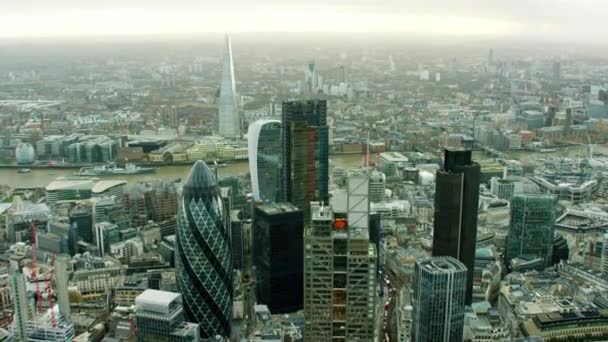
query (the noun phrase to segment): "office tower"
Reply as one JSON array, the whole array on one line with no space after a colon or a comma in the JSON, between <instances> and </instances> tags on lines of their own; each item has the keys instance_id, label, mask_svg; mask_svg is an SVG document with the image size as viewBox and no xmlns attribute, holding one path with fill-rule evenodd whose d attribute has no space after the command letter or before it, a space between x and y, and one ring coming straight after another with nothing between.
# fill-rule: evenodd
<instances>
[{"instance_id":1,"label":"office tower","mask_svg":"<svg viewBox=\"0 0 608 342\"><path fill-rule=\"evenodd\" d=\"M480 174L480 166L472 161L472 152L468 150L454 150L446 149L444 157L444 168L437 171L435 201L434 228L432 256L451 256L461 261L467 268L466 304L470 305L472 298L472 291L476 240Z\"/></svg>"},{"instance_id":2,"label":"office tower","mask_svg":"<svg viewBox=\"0 0 608 342\"><path fill-rule=\"evenodd\" d=\"M557 82L560 81L561 77L561 65L560 61L554 61L552 64L552 76L553 80Z\"/></svg>"},{"instance_id":3,"label":"office tower","mask_svg":"<svg viewBox=\"0 0 608 342\"><path fill-rule=\"evenodd\" d=\"M209 338L217 335L229 337L232 312L233 271L232 264L230 233L226 226L226 212L221 198L214 174L204 162L199 160L193 166L183 187L177 218L177 248L175 256L177 283L183 298L184 309L187 319L200 325L201 338Z\"/></svg>"},{"instance_id":4,"label":"office tower","mask_svg":"<svg viewBox=\"0 0 608 342\"><path fill-rule=\"evenodd\" d=\"M305 228L304 239L305 252L304 267L304 316L305 322L303 330L304 341L370 341L374 339L377 312L376 303L376 289L377 285L376 268L377 253L374 244L370 242L368 226L369 222L369 208L368 191L369 181L365 174L355 174L349 180L348 218L333 212L330 207L315 202L311 204L312 223Z\"/></svg>"},{"instance_id":5,"label":"office tower","mask_svg":"<svg viewBox=\"0 0 608 342\"><path fill-rule=\"evenodd\" d=\"M603 242L602 261L602 271L604 274L608 274L608 230L604 235Z\"/></svg>"},{"instance_id":6,"label":"office tower","mask_svg":"<svg viewBox=\"0 0 608 342\"><path fill-rule=\"evenodd\" d=\"M494 50L492 48L489 50L488 57L488 63L489 65L493 65L494 63Z\"/></svg>"},{"instance_id":7,"label":"office tower","mask_svg":"<svg viewBox=\"0 0 608 342\"><path fill-rule=\"evenodd\" d=\"M219 99L219 135L223 137L236 137L240 136L240 119L238 109L237 98L235 85L234 68L230 36L226 36L226 46L223 58L222 78Z\"/></svg>"},{"instance_id":8,"label":"office tower","mask_svg":"<svg viewBox=\"0 0 608 342\"><path fill-rule=\"evenodd\" d=\"M256 283L257 301L261 304L266 304L273 314L294 312L302 309L303 305L303 212L289 203L279 203L277 204L264 204L256 205L254 213L254 225L253 229L254 245L254 258L256 269Z\"/></svg>"},{"instance_id":9,"label":"office tower","mask_svg":"<svg viewBox=\"0 0 608 342\"><path fill-rule=\"evenodd\" d=\"M231 213L231 240L232 244L231 249L232 253L233 265L234 269L241 270L243 269L244 263L245 235L244 237L244 223L242 218L243 212L239 210L233 210Z\"/></svg>"},{"instance_id":10,"label":"office tower","mask_svg":"<svg viewBox=\"0 0 608 342\"><path fill-rule=\"evenodd\" d=\"M124 210L126 211L131 223L132 227L139 227L147 224L150 218L151 207L150 205L152 196L149 189L146 184L140 184L142 183L130 186L124 196Z\"/></svg>"},{"instance_id":11,"label":"office tower","mask_svg":"<svg viewBox=\"0 0 608 342\"><path fill-rule=\"evenodd\" d=\"M137 341L141 342L160 341L189 342L194 342L199 341L199 329L198 324L184 322L182 300L182 296L177 293L147 289L135 298L136 312Z\"/></svg>"},{"instance_id":12,"label":"office tower","mask_svg":"<svg viewBox=\"0 0 608 342\"><path fill-rule=\"evenodd\" d=\"M370 175L370 188L369 197L372 202L379 202L384 201L385 193L385 189L386 179L385 175L381 172L377 171L372 171Z\"/></svg>"},{"instance_id":13,"label":"office tower","mask_svg":"<svg viewBox=\"0 0 608 342\"><path fill-rule=\"evenodd\" d=\"M95 224L95 239L99 252L99 256L103 257L110 252L110 245L120 242L120 237L118 225L107 222L101 222Z\"/></svg>"},{"instance_id":14,"label":"office tower","mask_svg":"<svg viewBox=\"0 0 608 342\"><path fill-rule=\"evenodd\" d=\"M57 301L59 306L59 311L62 316L69 322L71 319L71 312L69 299L68 286L69 274L67 269L69 258L62 256L58 256L56 262L56 273L55 280Z\"/></svg>"},{"instance_id":15,"label":"office tower","mask_svg":"<svg viewBox=\"0 0 608 342\"><path fill-rule=\"evenodd\" d=\"M25 276L19 270L11 275L11 284L15 309L13 317L13 336L19 341L27 341L27 323L31 317L28 305L28 299L26 293L26 285Z\"/></svg>"},{"instance_id":16,"label":"office tower","mask_svg":"<svg viewBox=\"0 0 608 342\"><path fill-rule=\"evenodd\" d=\"M465 292L467 277L467 268L464 264L452 257L432 257L417 261L415 268L414 303L414 316L413 341L420 342L444 342L463 341L463 336L465 301Z\"/></svg>"},{"instance_id":17,"label":"office tower","mask_svg":"<svg viewBox=\"0 0 608 342\"><path fill-rule=\"evenodd\" d=\"M543 270L551 264L554 235L555 213L555 197L551 195L533 194L515 195L511 201L511 222L509 231L507 237L507 241L505 253L505 264L509 265L514 258L529 260L539 258L543 260L538 266L539 270Z\"/></svg>"},{"instance_id":18,"label":"office tower","mask_svg":"<svg viewBox=\"0 0 608 342\"><path fill-rule=\"evenodd\" d=\"M306 95L312 95L316 94L319 88L322 88L322 84L319 76L316 70L315 62L311 62L306 64L304 70L304 87L301 92Z\"/></svg>"},{"instance_id":19,"label":"office tower","mask_svg":"<svg viewBox=\"0 0 608 342\"><path fill-rule=\"evenodd\" d=\"M269 120L267 119L254 122L249 126L248 133L248 149L252 191L254 200L268 202L280 202L282 198L283 194L282 186L284 185L281 171L282 165L281 161L283 151L281 143L281 122L278 120Z\"/></svg>"},{"instance_id":20,"label":"office tower","mask_svg":"<svg viewBox=\"0 0 608 342\"><path fill-rule=\"evenodd\" d=\"M283 171L284 193L283 200L290 202L303 211L305 222L310 222L310 202L315 201L328 202L328 128L326 123L327 109L327 102L323 100L308 100L306 101L288 101L283 103L282 114L282 121Z\"/></svg>"},{"instance_id":21,"label":"office tower","mask_svg":"<svg viewBox=\"0 0 608 342\"><path fill-rule=\"evenodd\" d=\"M83 204L77 204L72 210L69 215L69 221L70 225L76 229L79 237L83 240L88 243L93 243L93 214L92 209L89 205Z\"/></svg>"},{"instance_id":22,"label":"office tower","mask_svg":"<svg viewBox=\"0 0 608 342\"><path fill-rule=\"evenodd\" d=\"M152 189L151 199L152 219L156 222L160 222L174 217L177 211L177 194L175 184L170 182L156 182L151 185Z\"/></svg>"}]
</instances>

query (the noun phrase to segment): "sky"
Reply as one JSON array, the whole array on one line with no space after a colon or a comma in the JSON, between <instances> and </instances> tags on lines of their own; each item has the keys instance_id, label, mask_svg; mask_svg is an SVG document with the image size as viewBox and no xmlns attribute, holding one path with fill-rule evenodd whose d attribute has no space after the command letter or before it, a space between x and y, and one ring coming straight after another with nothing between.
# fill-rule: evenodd
<instances>
[{"instance_id":1,"label":"sky","mask_svg":"<svg viewBox=\"0 0 608 342\"><path fill-rule=\"evenodd\" d=\"M604 0L19 0L3 0L0 9L0 38L47 37L126 36L169 34L173 35L230 32L297 32L374 33L391 32L418 35L501 37L562 40L574 42L604 42L608 33L608 26L605 22L605 15L608 11L608 1Z\"/></svg>"}]
</instances>

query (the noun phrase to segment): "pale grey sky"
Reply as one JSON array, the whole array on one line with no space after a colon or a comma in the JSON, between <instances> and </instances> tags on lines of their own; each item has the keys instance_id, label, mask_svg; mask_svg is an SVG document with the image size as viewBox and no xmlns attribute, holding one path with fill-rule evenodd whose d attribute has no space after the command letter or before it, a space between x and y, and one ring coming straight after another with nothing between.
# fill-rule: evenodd
<instances>
[{"instance_id":1,"label":"pale grey sky","mask_svg":"<svg viewBox=\"0 0 608 342\"><path fill-rule=\"evenodd\" d=\"M488 36L559 39L566 39L570 41L605 41L608 30L604 15L608 12L608 1L604 0L306 0L68 0L4 0L0 9L0 37L29 37L106 35L173 34L193 34L209 32L399 32L417 34L434 34L460 36Z\"/></svg>"}]
</instances>

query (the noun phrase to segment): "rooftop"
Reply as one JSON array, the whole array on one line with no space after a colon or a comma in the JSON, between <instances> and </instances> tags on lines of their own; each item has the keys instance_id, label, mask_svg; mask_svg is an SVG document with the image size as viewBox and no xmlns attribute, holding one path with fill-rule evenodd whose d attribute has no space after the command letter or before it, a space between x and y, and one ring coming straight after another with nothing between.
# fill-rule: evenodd
<instances>
[{"instance_id":1,"label":"rooftop","mask_svg":"<svg viewBox=\"0 0 608 342\"><path fill-rule=\"evenodd\" d=\"M271 215L273 215L283 213L288 213L295 212L299 211L299 209L291 203L286 202L284 203L273 203L263 204L257 205L257 208L266 214Z\"/></svg>"},{"instance_id":2,"label":"rooftop","mask_svg":"<svg viewBox=\"0 0 608 342\"><path fill-rule=\"evenodd\" d=\"M390 162L408 162L409 160L407 157L402 154L398 152L384 152L380 154L380 158Z\"/></svg>"},{"instance_id":3,"label":"rooftop","mask_svg":"<svg viewBox=\"0 0 608 342\"><path fill-rule=\"evenodd\" d=\"M181 294L172 292L148 289L138 296L136 298L136 306L138 310L151 311L161 313L169 313L170 306L175 302L181 302Z\"/></svg>"},{"instance_id":4,"label":"rooftop","mask_svg":"<svg viewBox=\"0 0 608 342\"><path fill-rule=\"evenodd\" d=\"M47 191L70 190L92 190L95 184L95 180L89 179L84 179L86 180L78 179L60 178L56 180L49 183L45 189Z\"/></svg>"},{"instance_id":5,"label":"rooftop","mask_svg":"<svg viewBox=\"0 0 608 342\"><path fill-rule=\"evenodd\" d=\"M122 185L126 186L127 182L122 180L103 180L98 182L93 186L92 191L94 193L102 193L114 187L120 186Z\"/></svg>"}]
</instances>

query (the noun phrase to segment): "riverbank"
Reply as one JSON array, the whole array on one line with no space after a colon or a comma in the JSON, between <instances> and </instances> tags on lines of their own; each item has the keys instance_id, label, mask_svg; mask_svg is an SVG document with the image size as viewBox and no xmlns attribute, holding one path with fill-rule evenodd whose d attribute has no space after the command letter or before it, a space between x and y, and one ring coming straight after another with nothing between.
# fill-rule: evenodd
<instances>
[{"instance_id":1,"label":"riverbank","mask_svg":"<svg viewBox=\"0 0 608 342\"><path fill-rule=\"evenodd\" d=\"M36 164L0 164L0 169L65 169L69 170L80 169L84 167L91 167L107 165L109 163L64 164L59 164L55 161L40 161ZM192 166L195 161L187 160L185 161L159 162L134 162L131 164L142 167L163 167L186 166ZM212 166L215 161L219 165L223 164L248 163L248 159L233 159L231 160L206 160L205 162ZM330 158L334 156L359 156L363 159L363 154L359 152L341 152L339 153L335 153L329 154ZM117 165L123 165L123 163L117 163Z\"/></svg>"},{"instance_id":2,"label":"riverbank","mask_svg":"<svg viewBox=\"0 0 608 342\"><path fill-rule=\"evenodd\" d=\"M74 168L56 168L52 167L40 168L34 168L27 166L21 166L9 168L0 168L0 185L7 185L14 188L23 187L31 188L34 187L44 187L54 180L60 177L74 177ZM112 175L97 178L107 180L125 180L130 183L161 180L172 181L179 178L186 179L191 167L192 163L188 163L179 165L166 165L157 168L156 173L146 174L122 175ZM330 172L335 167L341 167L346 169L360 167L363 163L363 155L359 154L353 155L330 155ZM247 160L229 162L225 167L217 168L219 177L234 176L241 176L249 173L249 165ZM31 173L17 173L18 168L31 168Z\"/></svg>"}]
</instances>

